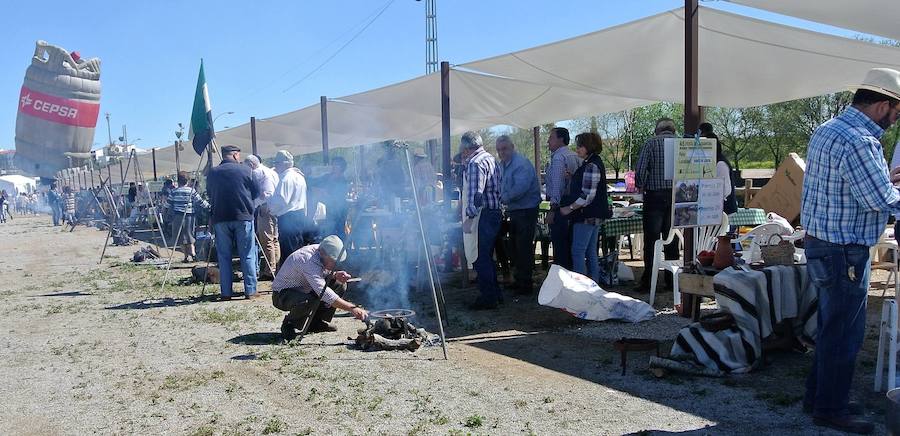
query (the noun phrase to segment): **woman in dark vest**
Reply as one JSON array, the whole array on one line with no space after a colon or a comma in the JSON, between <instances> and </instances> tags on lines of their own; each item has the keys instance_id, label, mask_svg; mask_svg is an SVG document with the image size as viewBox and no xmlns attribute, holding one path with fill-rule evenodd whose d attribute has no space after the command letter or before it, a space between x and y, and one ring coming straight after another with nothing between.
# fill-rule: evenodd
<instances>
[{"instance_id":1,"label":"woman in dark vest","mask_svg":"<svg viewBox=\"0 0 900 436\"><path fill-rule=\"evenodd\" d=\"M572 223L572 254L574 271L588 276L596 282L599 280L598 239L599 231L602 221L611 217L611 210L608 204L605 168L599 154L602 148L602 141L597 133L589 132L577 135L575 139L576 152L583 161L573 175L569 185L569 191L560 202L566 206L561 207L560 212L569 217Z\"/></svg>"}]
</instances>

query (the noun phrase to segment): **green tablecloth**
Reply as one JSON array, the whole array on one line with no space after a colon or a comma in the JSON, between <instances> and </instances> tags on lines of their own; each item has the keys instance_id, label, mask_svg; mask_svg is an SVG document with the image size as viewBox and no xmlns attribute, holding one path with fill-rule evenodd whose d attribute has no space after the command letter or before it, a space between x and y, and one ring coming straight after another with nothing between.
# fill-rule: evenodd
<instances>
[{"instance_id":1,"label":"green tablecloth","mask_svg":"<svg viewBox=\"0 0 900 436\"><path fill-rule=\"evenodd\" d=\"M638 233L642 233L642 219L640 215L636 215L628 218L609 219L602 225L600 233L605 236L612 237ZM729 224L735 226L754 226L766 223L766 213L761 209L738 209L738 211L729 216Z\"/></svg>"}]
</instances>

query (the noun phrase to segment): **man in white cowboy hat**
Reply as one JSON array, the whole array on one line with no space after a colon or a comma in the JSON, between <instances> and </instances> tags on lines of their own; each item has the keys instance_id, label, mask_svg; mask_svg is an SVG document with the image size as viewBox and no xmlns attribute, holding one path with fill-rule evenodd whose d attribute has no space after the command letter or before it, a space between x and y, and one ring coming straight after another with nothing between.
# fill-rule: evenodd
<instances>
[{"instance_id":1,"label":"man in white cowboy hat","mask_svg":"<svg viewBox=\"0 0 900 436\"><path fill-rule=\"evenodd\" d=\"M877 68L869 71L861 85L857 86L851 105L840 115L820 125L810 139L801 208L801 223L808 233L805 242L809 278L818 293L817 334L814 362L806 384L804 411L812 414L815 424L849 432L868 434L873 431L873 424L862 418L859 404L848 401L856 357L864 339L870 266L870 248L876 244L884 230L890 214L900 212L900 192L892 183L900 181L900 168L889 171L879 139L885 130L896 122L900 113L900 72L891 69Z\"/></svg>"},{"instance_id":2,"label":"man in white cowboy hat","mask_svg":"<svg viewBox=\"0 0 900 436\"><path fill-rule=\"evenodd\" d=\"M278 236L282 261L292 253L304 245L304 234L310 227L306 213L307 203L307 186L305 178L302 172L294 166L294 158L288 150L279 150L274 157L274 168L279 177L279 181L275 188L274 192L268 201L269 210L277 218Z\"/></svg>"},{"instance_id":3,"label":"man in white cowboy hat","mask_svg":"<svg viewBox=\"0 0 900 436\"><path fill-rule=\"evenodd\" d=\"M350 312L358 320L365 320L368 315L367 311L341 298L346 288L345 283L352 277L344 271L335 271L336 264L346 258L342 240L335 235L329 235L319 244L308 245L299 249L287 257L277 274L272 286L273 292L272 297L274 307L289 312L284 318L281 329L284 339L288 341L293 340L308 318L312 317L308 331L313 333L317 332L336 331L336 327L330 322L337 308ZM326 271L334 271L332 279L326 284ZM319 298L321 302L315 313L311 311Z\"/></svg>"}]
</instances>

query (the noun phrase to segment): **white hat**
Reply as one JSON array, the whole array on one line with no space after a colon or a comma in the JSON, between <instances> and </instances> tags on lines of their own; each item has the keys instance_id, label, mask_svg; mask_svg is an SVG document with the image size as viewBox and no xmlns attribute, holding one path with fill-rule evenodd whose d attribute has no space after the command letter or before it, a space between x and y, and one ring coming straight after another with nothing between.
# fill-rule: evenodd
<instances>
[{"instance_id":1,"label":"white hat","mask_svg":"<svg viewBox=\"0 0 900 436\"><path fill-rule=\"evenodd\" d=\"M861 84L855 87L857 89L865 89L883 94L896 99L900 100L900 74L897 70L886 68L873 68L867 73L865 78Z\"/></svg>"},{"instance_id":2,"label":"white hat","mask_svg":"<svg viewBox=\"0 0 900 436\"><path fill-rule=\"evenodd\" d=\"M416 147L414 150L414 156L417 157L423 157L421 158L427 157L424 147Z\"/></svg>"},{"instance_id":3,"label":"white hat","mask_svg":"<svg viewBox=\"0 0 900 436\"><path fill-rule=\"evenodd\" d=\"M328 257L337 261L342 261L346 259L347 254L343 249L344 245L341 239L335 235L329 235L323 239L319 245L319 250Z\"/></svg>"},{"instance_id":4,"label":"white hat","mask_svg":"<svg viewBox=\"0 0 900 436\"><path fill-rule=\"evenodd\" d=\"M294 159L292 155L289 151L285 150L279 150L275 155L273 161L277 163L280 162L288 162L293 163Z\"/></svg>"}]
</instances>

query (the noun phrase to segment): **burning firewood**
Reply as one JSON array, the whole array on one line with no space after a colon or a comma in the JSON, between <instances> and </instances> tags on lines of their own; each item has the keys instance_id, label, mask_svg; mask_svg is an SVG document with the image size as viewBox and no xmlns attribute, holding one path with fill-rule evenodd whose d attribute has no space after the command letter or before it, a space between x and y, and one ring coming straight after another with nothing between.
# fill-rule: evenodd
<instances>
[{"instance_id":1,"label":"burning firewood","mask_svg":"<svg viewBox=\"0 0 900 436\"><path fill-rule=\"evenodd\" d=\"M366 320L366 327L359 329L355 343L361 349L367 351L400 350L416 351L422 344L428 342L428 333L423 329L417 328L404 317L386 314L375 317Z\"/></svg>"}]
</instances>

